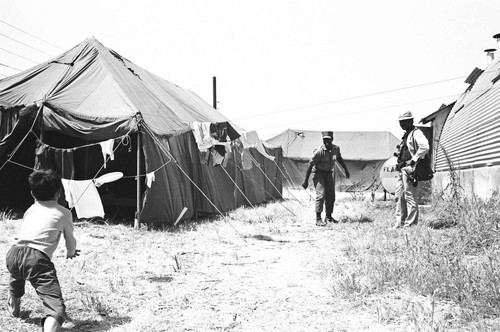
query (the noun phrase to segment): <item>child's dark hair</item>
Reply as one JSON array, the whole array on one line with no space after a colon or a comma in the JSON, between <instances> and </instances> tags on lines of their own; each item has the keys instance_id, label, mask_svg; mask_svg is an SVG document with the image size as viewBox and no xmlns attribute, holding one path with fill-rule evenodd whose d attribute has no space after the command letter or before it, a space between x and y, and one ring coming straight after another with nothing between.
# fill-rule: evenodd
<instances>
[{"instance_id":1,"label":"child's dark hair","mask_svg":"<svg viewBox=\"0 0 500 332\"><path fill-rule=\"evenodd\" d=\"M43 169L39 170L36 170L29 175L28 181L33 195L35 199L41 201L45 201L52 200L57 192L62 186L61 178L55 171L48 169Z\"/></svg>"}]
</instances>

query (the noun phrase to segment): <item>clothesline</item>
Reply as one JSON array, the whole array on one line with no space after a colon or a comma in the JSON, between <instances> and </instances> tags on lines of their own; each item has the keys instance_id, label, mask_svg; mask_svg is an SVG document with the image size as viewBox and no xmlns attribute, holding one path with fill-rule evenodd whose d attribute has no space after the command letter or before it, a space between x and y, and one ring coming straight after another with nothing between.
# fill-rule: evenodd
<instances>
[{"instance_id":1,"label":"clothesline","mask_svg":"<svg viewBox=\"0 0 500 332\"><path fill-rule=\"evenodd\" d=\"M37 134L31 129L16 148L10 155L10 158L4 163L11 163L18 166L34 171L35 168L16 162L11 159L17 151L19 146L21 146L24 141L29 134L33 134L41 143L55 150L69 150L73 151L79 149L95 146L100 144L100 142L94 143L89 144L71 148L57 148L43 142ZM123 176L123 178L130 178L145 177L149 174L154 173L158 171L164 167L173 160L170 159L164 163L151 172L144 173L137 175L131 175ZM113 139L114 140L120 140L120 143L126 146L130 145L130 130L129 133ZM113 151L114 153L120 145L119 143ZM97 173L93 178L93 180L97 177ZM104 161L103 165L107 163Z\"/></svg>"},{"instance_id":2,"label":"clothesline","mask_svg":"<svg viewBox=\"0 0 500 332\"><path fill-rule=\"evenodd\" d=\"M124 176L121 178L131 178L144 177L148 176L148 174L154 173L156 172L171 162L171 160L170 160L166 162L153 171L152 172L144 173L137 175L130 175ZM29 166L10 160L8 162L27 169L34 171L36 169L34 168ZM97 176L94 178L95 179Z\"/></svg>"},{"instance_id":3,"label":"clothesline","mask_svg":"<svg viewBox=\"0 0 500 332\"><path fill-rule=\"evenodd\" d=\"M123 178L132 178L143 177L147 177L149 175L158 171L165 166L171 162L173 161L171 159L166 162L151 172L146 173L137 175L123 176Z\"/></svg>"},{"instance_id":4,"label":"clothesline","mask_svg":"<svg viewBox=\"0 0 500 332\"><path fill-rule=\"evenodd\" d=\"M72 199L73 203L73 207L70 208L70 212L71 211L76 207L78 203L89 189L91 186L95 189L95 180L100 171L104 168L106 164L109 160L111 158L111 154L109 154L104 162L99 169L95 174L91 180L87 183L86 187L82 190L79 187L79 192L76 199ZM123 145L123 140L120 140L120 142L113 150L113 154L119 148L122 143ZM128 133L122 137L128 136L132 130L131 128ZM101 206L102 208L102 204L101 202ZM68 188L70 188L69 185Z\"/></svg>"},{"instance_id":5,"label":"clothesline","mask_svg":"<svg viewBox=\"0 0 500 332\"><path fill-rule=\"evenodd\" d=\"M98 143L92 143L76 147L70 148L57 148L43 142L40 137L38 137L34 131L30 130L37 139L43 144L53 149L58 150L66 150L73 151L98 145L106 141L96 142ZM131 129L128 133L119 137L111 139L109 140L116 140L120 139L122 144L126 146L130 145L130 138L129 133L130 135ZM124 140L129 142L123 143ZM117 150L115 148L115 150L113 152Z\"/></svg>"}]
</instances>

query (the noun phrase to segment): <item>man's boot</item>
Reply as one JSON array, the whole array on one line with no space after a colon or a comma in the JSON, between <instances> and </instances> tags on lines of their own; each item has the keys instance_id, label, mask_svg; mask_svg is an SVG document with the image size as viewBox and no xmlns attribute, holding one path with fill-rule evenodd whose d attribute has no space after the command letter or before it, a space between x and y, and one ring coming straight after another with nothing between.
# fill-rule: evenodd
<instances>
[{"instance_id":1,"label":"man's boot","mask_svg":"<svg viewBox=\"0 0 500 332\"><path fill-rule=\"evenodd\" d=\"M327 224L322 220L321 216L321 213L316 213L316 225L319 226L324 226Z\"/></svg>"},{"instance_id":2,"label":"man's boot","mask_svg":"<svg viewBox=\"0 0 500 332\"><path fill-rule=\"evenodd\" d=\"M338 220L334 219L331 214L328 214L325 219L326 222L331 223L338 223Z\"/></svg>"}]
</instances>

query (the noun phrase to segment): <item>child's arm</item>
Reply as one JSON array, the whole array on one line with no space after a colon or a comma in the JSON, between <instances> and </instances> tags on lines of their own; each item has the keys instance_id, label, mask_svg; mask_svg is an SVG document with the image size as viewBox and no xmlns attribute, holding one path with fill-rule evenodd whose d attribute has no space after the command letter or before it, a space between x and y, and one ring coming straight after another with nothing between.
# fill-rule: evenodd
<instances>
[{"instance_id":1,"label":"child's arm","mask_svg":"<svg viewBox=\"0 0 500 332\"><path fill-rule=\"evenodd\" d=\"M73 258L79 255L80 250L76 250L77 243L73 233L73 228L72 217L70 213L69 216L66 221L64 225L63 234L65 239L65 243L67 251L67 258Z\"/></svg>"}]
</instances>

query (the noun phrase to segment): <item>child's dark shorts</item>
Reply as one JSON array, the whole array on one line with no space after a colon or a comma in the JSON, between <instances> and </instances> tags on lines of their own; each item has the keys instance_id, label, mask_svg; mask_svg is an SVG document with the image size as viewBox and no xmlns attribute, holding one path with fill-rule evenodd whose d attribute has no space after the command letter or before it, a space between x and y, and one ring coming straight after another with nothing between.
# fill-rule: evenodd
<instances>
[{"instance_id":1,"label":"child's dark shorts","mask_svg":"<svg viewBox=\"0 0 500 332\"><path fill-rule=\"evenodd\" d=\"M11 276L10 280L9 289L10 293L13 297L20 298L25 294L25 281L29 281L32 285L42 300L46 316L54 317L61 325L64 321L65 315L65 307L60 286L54 265L46 254L36 249L25 246L18 246L14 245L8 251L6 257L6 264Z\"/></svg>"}]
</instances>

